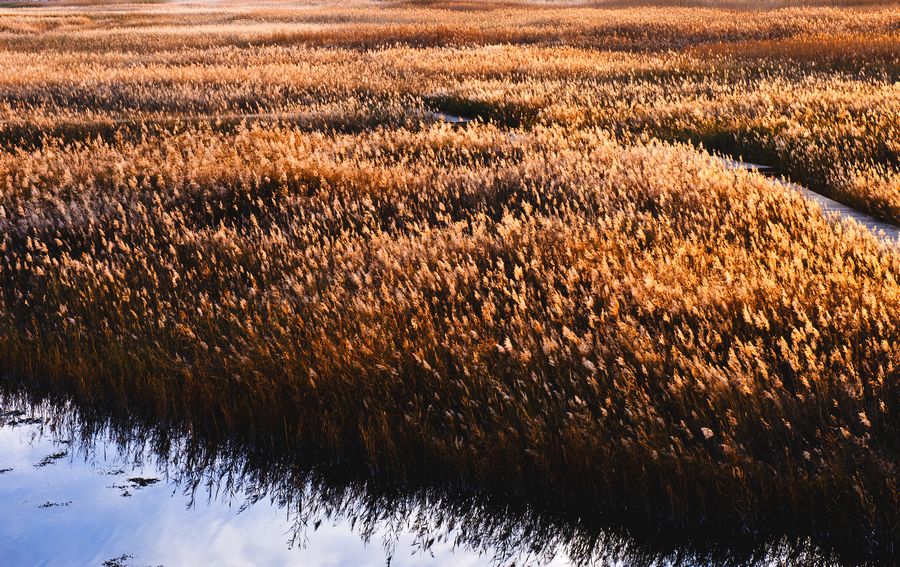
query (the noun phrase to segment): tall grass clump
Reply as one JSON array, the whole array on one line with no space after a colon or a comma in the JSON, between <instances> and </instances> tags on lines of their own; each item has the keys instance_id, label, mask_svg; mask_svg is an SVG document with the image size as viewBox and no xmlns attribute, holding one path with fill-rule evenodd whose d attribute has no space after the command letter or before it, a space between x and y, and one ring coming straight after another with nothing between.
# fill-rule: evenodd
<instances>
[{"instance_id":1,"label":"tall grass clump","mask_svg":"<svg viewBox=\"0 0 900 567\"><path fill-rule=\"evenodd\" d=\"M246 128L231 136L198 129L147 141L94 142L7 154L0 162L2 197L2 348L5 369L75 389L79 396L173 419L189 416L206 427L240 431L256 439L305 443L330 455L358 458L383 473L416 475L432 469L488 487L505 487L581 511L610 509L640 516L648 509L663 510L683 523L703 519L863 542L872 533L887 546L896 512L897 351L900 257L858 228L831 224L797 195L773 189L763 178L731 174L690 150L655 144L622 147L602 132L540 129L510 138L492 126L457 131L435 126L421 131L379 130L360 135L310 134L288 128Z\"/></svg>"}]
</instances>

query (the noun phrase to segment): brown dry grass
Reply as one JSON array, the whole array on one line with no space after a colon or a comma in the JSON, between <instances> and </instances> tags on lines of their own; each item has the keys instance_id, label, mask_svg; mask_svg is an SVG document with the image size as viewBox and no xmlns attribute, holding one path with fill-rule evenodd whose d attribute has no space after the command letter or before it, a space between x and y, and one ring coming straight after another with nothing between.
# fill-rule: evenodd
<instances>
[{"instance_id":1,"label":"brown dry grass","mask_svg":"<svg viewBox=\"0 0 900 567\"><path fill-rule=\"evenodd\" d=\"M766 158L802 180L890 219L898 218L897 9L796 8L768 11L521 5L377 5L299 6L276 4L211 11L200 5L5 10L0 18L0 137L0 362L5 370L89 399L273 442L302 443L398 476L434 473L526 497L535 504L585 514L612 512L637 523L665 517L670 524L803 537L865 557L891 553L897 544L900 327L900 255L857 227L832 223L798 196L757 176L728 172L693 147L657 141L697 140L736 153ZM493 123L454 129L432 121L428 108L465 113Z\"/></svg>"}]
</instances>

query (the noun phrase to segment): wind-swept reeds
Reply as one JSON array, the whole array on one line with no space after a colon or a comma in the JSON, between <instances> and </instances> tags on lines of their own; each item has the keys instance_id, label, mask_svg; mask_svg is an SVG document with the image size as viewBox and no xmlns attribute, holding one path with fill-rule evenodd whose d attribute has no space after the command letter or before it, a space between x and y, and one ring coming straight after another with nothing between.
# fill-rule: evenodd
<instances>
[{"instance_id":1,"label":"wind-swept reeds","mask_svg":"<svg viewBox=\"0 0 900 567\"><path fill-rule=\"evenodd\" d=\"M740 22L724 10L674 11L678 24L668 24L659 10L480 6L465 14L415 5L376 10L369 5L325 11L275 7L229 12L247 23L184 7L153 7L113 14L88 8L80 18L30 12L7 19L2 37L0 191L0 368L28 382L73 394L80 400L243 437L259 444L292 444L368 466L382 475L444 477L573 514L614 514L624 520L807 536L857 558L897 553L900 325L900 255L857 226L835 224L797 194L752 174L729 172L683 139L766 159L803 180L890 219L897 215L896 9L748 12ZM869 67L854 73L855 58L821 57L822 67L808 68L797 61L820 61L803 43L833 36L856 50L863 29L885 37ZM428 110L467 111L483 121L461 129L435 123ZM757 47L740 56L725 49L737 41Z\"/></svg>"}]
</instances>

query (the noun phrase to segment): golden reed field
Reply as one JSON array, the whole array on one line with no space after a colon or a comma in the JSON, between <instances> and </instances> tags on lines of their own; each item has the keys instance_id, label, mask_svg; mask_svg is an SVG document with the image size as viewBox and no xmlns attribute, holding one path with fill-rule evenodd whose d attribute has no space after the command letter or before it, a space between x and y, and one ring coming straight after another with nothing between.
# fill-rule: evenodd
<instances>
[{"instance_id":1,"label":"golden reed field","mask_svg":"<svg viewBox=\"0 0 900 567\"><path fill-rule=\"evenodd\" d=\"M621 525L808 540L851 561L897 560L900 531L900 250L853 224L826 217L800 194L754 173L726 170L710 151L772 165L789 178L892 223L900 223L900 7L860 2L709 2L656 4L446 2L153 4L19 3L0 7L0 364L7 386L70 396L80 403L239 438L259 445L288 446L358 464L383 477L445 479L564 514L615 518ZM476 119L456 127L435 118L434 110Z\"/></svg>"}]
</instances>

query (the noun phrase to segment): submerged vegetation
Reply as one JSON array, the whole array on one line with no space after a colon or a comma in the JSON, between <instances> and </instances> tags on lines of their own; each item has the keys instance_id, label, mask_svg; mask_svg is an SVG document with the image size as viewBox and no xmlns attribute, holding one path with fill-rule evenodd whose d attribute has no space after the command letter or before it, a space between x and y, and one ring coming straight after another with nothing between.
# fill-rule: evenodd
<instances>
[{"instance_id":1,"label":"submerged vegetation","mask_svg":"<svg viewBox=\"0 0 900 567\"><path fill-rule=\"evenodd\" d=\"M528 502L537 508L582 517L614 517L621 525L701 530L764 539L807 538L852 560L895 557L898 541L900 434L900 253L856 225L835 223L796 193L754 174L728 171L689 141L767 162L814 187L893 221L899 220L900 10L893 8L787 8L774 11L470 4L309 5L164 6L18 9L0 11L0 369L28 388L62 392L84 403L241 438L260 447L292 447L366 466L378 477L444 479ZM462 128L434 121L434 109L480 119Z\"/></svg>"}]
</instances>

